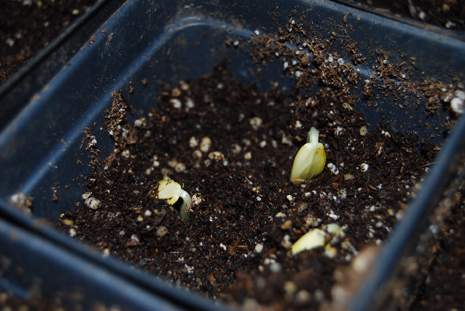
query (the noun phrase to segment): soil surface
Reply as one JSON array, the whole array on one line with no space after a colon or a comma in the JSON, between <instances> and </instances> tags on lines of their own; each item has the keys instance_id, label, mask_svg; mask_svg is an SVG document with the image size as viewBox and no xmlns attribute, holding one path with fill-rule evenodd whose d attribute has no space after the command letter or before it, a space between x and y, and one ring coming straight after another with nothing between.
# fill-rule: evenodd
<instances>
[{"instance_id":1,"label":"soil surface","mask_svg":"<svg viewBox=\"0 0 465 311\"><path fill-rule=\"evenodd\" d=\"M76 18L84 13L97 0L44 0L40 1L36 0L6 0L1 2L0 17L0 84L19 69L19 67L32 57L39 51L50 43L54 39Z\"/></svg>"},{"instance_id":2,"label":"soil surface","mask_svg":"<svg viewBox=\"0 0 465 311\"><path fill-rule=\"evenodd\" d=\"M460 310L464 304L463 288L465 288L465 244L464 240L465 234L465 210L463 205L459 208L453 209L451 217L449 217L445 225L441 228L439 234L440 238L437 245L436 256L430 270L425 282L420 288L419 293L412 307L413 310L437 310L439 305L442 310Z\"/></svg>"},{"instance_id":3,"label":"soil surface","mask_svg":"<svg viewBox=\"0 0 465 311\"><path fill-rule=\"evenodd\" d=\"M424 22L449 29L461 30L465 30L465 0L393 0L389 1L383 0L347 0L347 2L359 3L364 5L368 8L376 8L390 11L392 13L403 17L407 17Z\"/></svg>"},{"instance_id":4,"label":"soil surface","mask_svg":"<svg viewBox=\"0 0 465 311\"><path fill-rule=\"evenodd\" d=\"M87 189L74 212L61 215L58 226L74 237L96 246L106 255L113 255L180 285L249 310L263 307L278 310L317 309L331 303L343 303L346 296L356 290L358 278L351 267L367 266L376 251L370 246L382 243L402 214L438 151L436 146L414 134L405 134L392 130L388 122L374 126L354 107L380 93L402 104L407 96L416 96L429 113L446 110L458 87L434 81L414 81L406 77L405 63L393 65L382 52L371 69L375 74L363 81L355 65L365 61L351 41L344 46L351 59L345 60L331 49L331 39L319 40L292 21L274 36L257 36L247 43L256 62L263 65L278 59L283 65L283 73L294 81L291 87L276 82L267 90L259 90L254 83L239 82L226 63L218 65L212 73L191 81L181 81L176 85L162 85L158 103L145 115L133 115L131 97L116 93L105 117L105 129L113 141L114 149L109 155L101 154L98 142L89 128L82 146L90 152L92 173L87 178ZM308 129L313 126L318 129L327 154L326 166L322 174L297 187L288 180L295 152L306 142ZM157 184L165 175L180 183L192 197L192 211L189 221L181 221L178 204L171 206L156 198ZM323 230L326 246L292 255L290 248L303 234L315 229ZM147 80L129 85L129 94L143 91ZM232 40L225 43L235 49L240 43Z\"/></svg>"},{"instance_id":5,"label":"soil surface","mask_svg":"<svg viewBox=\"0 0 465 311\"><path fill-rule=\"evenodd\" d=\"M0 303L1 311L30 311L28 310L35 311L60 311L65 310L61 304L56 302L52 302L46 301L42 299L32 299L25 301L23 301L7 293L0 291Z\"/></svg>"}]
</instances>

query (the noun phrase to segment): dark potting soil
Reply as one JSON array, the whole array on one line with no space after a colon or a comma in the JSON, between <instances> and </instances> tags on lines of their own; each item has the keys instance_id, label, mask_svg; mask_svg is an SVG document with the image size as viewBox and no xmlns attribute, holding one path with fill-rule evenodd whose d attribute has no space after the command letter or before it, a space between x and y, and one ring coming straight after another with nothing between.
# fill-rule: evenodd
<instances>
[{"instance_id":1,"label":"dark potting soil","mask_svg":"<svg viewBox=\"0 0 465 311\"><path fill-rule=\"evenodd\" d=\"M0 84L19 69L19 67L32 57L40 50L45 47L54 39L76 18L84 13L97 0L44 0L40 1L36 0L7 0L1 2L0 17Z\"/></svg>"},{"instance_id":2,"label":"dark potting soil","mask_svg":"<svg viewBox=\"0 0 465 311\"><path fill-rule=\"evenodd\" d=\"M402 17L412 18L419 21L449 29L460 30L465 30L465 0L393 0L389 1L383 0L347 0L347 2L358 3L363 5L369 9L375 8L385 10Z\"/></svg>"},{"instance_id":3,"label":"dark potting soil","mask_svg":"<svg viewBox=\"0 0 465 311\"><path fill-rule=\"evenodd\" d=\"M356 106L380 93L402 103L411 94L432 113L449 108L448 102L458 86L434 81L412 81L404 63L395 66L382 52L371 69L377 73L363 82L354 65L365 61L352 42L346 42L345 48L353 60L343 60L331 47L331 39L322 40L305 31L292 20L287 28L272 36L257 36L249 42L227 41L231 48L248 47L256 63L265 64L277 59L284 63L283 71L295 80L292 87L275 83L266 91L238 80L225 63L217 66L210 74L190 81L181 81L176 85L162 85L158 103L143 117L132 112L130 95L114 94L113 102L106 115L104 127L113 141L115 149L108 155L103 155L92 132L101 126L88 130L83 145L89 152L92 173L87 177L87 190L75 211L61 215L58 226L72 236L97 247L106 255L116 256L150 272L213 298L250 310L265 306L274 310L316 309L332 300L343 304L341 291L352 292L358 285L342 283L358 279L349 275L355 258L367 266L375 245L380 244L387 237L417 189L422 177L431 165L438 148L420 136L393 131L388 123L371 126ZM312 126L320 130L320 141L326 145L327 165L322 174L300 186L290 184L289 177L293 156L305 142L307 133ZM193 211L188 222L182 222L176 209L154 198L157 183L166 175L180 183L193 199ZM315 227L324 230L329 240L327 246L291 255L289 247L304 234ZM131 83L129 93L144 92L144 83L157 83L149 79ZM456 116L450 111L449 128ZM337 231L329 231L329 224L336 224ZM300 47L297 54L292 45Z\"/></svg>"},{"instance_id":4,"label":"dark potting soil","mask_svg":"<svg viewBox=\"0 0 465 311\"><path fill-rule=\"evenodd\" d=\"M63 306L63 304L59 302L59 297L56 297L55 301L46 301L43 299L32 299L24 301L13 296L8 293L0 291L0 310L3 311L61 311L66 310Z\"/></svg>"},{"instance_id":5,"label":"dark potting soil","mask_svg":"<svg viewBox=\"0 0 465 311\"><path fill-rule=\"evenodd\" d=\"M423 284L419 287L418 294L412 306L412 310L437 310L439 306L443 310L460 310L464 304L463 288L465 288L465 244L464 240L465 234L465 210L463 205L459 208L453 209L445 224L439 228L438 241L434 246L434 256L427 275Z\"/></svg>"}]
</instances>

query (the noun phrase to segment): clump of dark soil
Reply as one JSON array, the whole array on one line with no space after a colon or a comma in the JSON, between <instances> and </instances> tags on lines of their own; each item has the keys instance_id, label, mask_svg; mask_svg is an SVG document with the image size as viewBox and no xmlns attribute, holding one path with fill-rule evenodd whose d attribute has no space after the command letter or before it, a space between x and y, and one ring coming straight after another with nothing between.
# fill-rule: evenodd
<instances>
[{"instance_id":1,"label":"clump of dark soil","mask_svg":"<svg viewBox=\"0 0 465 311\"><path fill-rule=\"evenodd\" d=\"M83 14L97 0L80 0L76 1L68 0L61 0L57 1L49 0L42 1L32 0L9 0L2 1L0 13L0 83L4 81L22 65L39 51L50 43L54 39L77 17Z\"/></svg>"},{"instance_id":2,"label":"clump of dark soil","mask_svg":"<svg viewBox=\"0 0 465 311\"><path fill-rule=\"evenodd\" d=\"M263 65L277 58L284 61L284 73L295 80L292 88L276 82L267 90L239 81L224 62L207 75L190 81L181 81L176 85L163 85L156 105L144 116L132 114L131 98L116 92L105 118L105 127L114 144L114 150L108 155L102 155L96 138L88 130L83 145L90 153L92 173L87 177L87 189L76 211L62 215L58 225L72 236L98 247L104 254L116 256L148 271L211 297L248 308L267 306L277 310L314 309L330 300L339 267L348 266L355 256L368 246L382 243L402 214L438 150L432 143L413 134L406 134L392 130L388 122L374 126L355 107L381 89L384 95L402 99L407 94L416 95L430 113L445 108L443 99L454 92L454 86L434 81L415 82L405 77L404 65L392 65L381 52L373 69L374 74L367 80L362 80L354 65L365 60L350 42L346 46L353 61L343 59L335 52L330 53L327 40L322 40L308 34L291 19L289 26L275 36L257 36L250 43L254 60ZM293 185L288 179L294 154L305 142L308 129L313 126L320 130L320 140L326 145L327 165L322 174L300 186ZM193 212L188 222L181 221L178 210L153 197L157 182L167 175L178 182L193 197ZM291 255L290 248L304 233L316 228L326 231L329 239L326 247ZM145 91L141 85L136 91Z\"/></svg>"},{"instance_id":3,"label":"clump of dark soil","mask_svg":"<svg viewBox=\"0 0 465 311\"><path fill-rule=\"evenodd\" d=\"M345 2L359 3L364 5L368 8L375 8L389 11L394 14L404 17L409 17L424 22L449 29L460 30L465 30L465 0L394 0L390 1L382 0L349 0Z\"/></svg>"}]
</instances>

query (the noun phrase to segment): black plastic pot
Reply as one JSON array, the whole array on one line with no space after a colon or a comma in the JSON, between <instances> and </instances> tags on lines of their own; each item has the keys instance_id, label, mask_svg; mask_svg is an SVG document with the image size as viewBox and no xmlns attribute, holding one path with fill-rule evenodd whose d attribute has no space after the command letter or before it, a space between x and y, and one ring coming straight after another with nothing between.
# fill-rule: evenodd
<instances>
[{"instance_id":1,"label":"black plastic pot","mask_svg":"<svg viewBox=\"0 0 465 311\"><path fill-rule=\"evenodd\" d=\"M108 307L117 306L126 310L182 310L174 305L160 299L148 292L143 291L124 279L106 271L99 266L81 259L63 250L52 243L36 235L0 220L0 244L1 248L0 261L0 287L21 300L28 301L37 301L37 308L41 310L54 307L57 309L62 306L69 310L96 310L100 307Z\"/></svg>"},{"instance_id":2,"label":"black plastic pot","mask_svg":"<svg viewBox=\"0 0 465 311\"><path fill-rule=\"evenodd\" d=\"M238 49L227 48L224 43L226 38L249 38L257 28L261 32L275 32L278 26L286 24L290 16L303 16L324 38L340 26L345 18L352 27L351 37L356 40L362 53L371 56L374 49L382 49L395 55L402 53L416 58L416 67L430 77L446 80L452 75L462 80L465 66L465 46L464 42L332 2L319 0L297 1L204 1L200 0L178 1L133 0L126 3L98 30L92 38L11 121L0 134L0 215L37 238L49 242L58 252L48 254L50 262L56 262L60 255L98 267L144 292L181 307L192 309L217 310L224 308L194 294L175 288L153 276L139 271L115 259L105 258L74 240L34 220L41 217L53 221L62 213L73 207L83 191L83 185L75 180L76 176L87 173L87 168L78 161L86 158L86 154L80 148L83 130L94 122L101 125L104 109L109 105L112 92L126 86L131 81L139 81L145 78L170 82L195 78L209 71L222 60L227 59L238 77L246 81L256 81L248 69L253 63ZM373 273L350 307L355 310L369 309L396 270L402 256L416 240L427 221L427 215L440 199L443 192L458 176L455 169L464 146L465 120L462 119L446 144L417 197L383 249ZM388 121L396 131L415 133L429 141L444 142L443 125L447 112L443 110L432 116L417 108L402 108L388 101L380 100L377 111L361 105L358 109L365 113L373 127L381 120ZM33 219L24 216L9 203L10 196L18 192L29 193L34 199ZM152 105L157 91L156 83L150 83L143 92L135 92L130 103L140 104L136 108L142 111ZM51 188L57 184L70 186L60 191L60 200L56 203L51 202ZM96 139L110 151L111 143L102 133ZM369 66L360 66L361 75L370 76ZM7 275L8 280L13 284L21 284L15 275ZM14 249L5 247L7 256L15 258ZM86 267L77 265L73 273L77 274ZM21 247L29 247L25 239ZM102 284L96 274L95 282ZM260 79L275 78L271 75Z\"/></svg>"},{"instance_id":3,"label":"black plastic pot","mask_svg":"<svg viewBox=\"0 0 465 311\"><path fill-rule=\"evenodd\" d=\"M113 1L111 0L98 0L95 4L63 30L47 47L40 51L23 65L20 69L7 80L0 85L0 102L2 105L0 117L0 130L11 120L13 116L25 106L33 95L41 90L46 84L66 63L92 35L97 29L119 6L122 0Z\"/></svg>"},{"instance_id":4,"label":"black plastic pot","mask_svg":"<svg viewBox=\"0 0 465 311\"><path fill-rule=\"evenodd\" d=\"M362 10L366 11L391 19L396 20L402 23L406 23L433 32L446 36L456 38L460 40L465 41L465 31L461 30L454 29L450 29L430 24L429 22L425 22L415 19L410 16L402 16L398 14L392 12L388 9L375 7L380 4L369 5L357 0L334 0L334 1ZM389 7L389 2L387 2L387 6Z\"/></svg>"}]
</instances>

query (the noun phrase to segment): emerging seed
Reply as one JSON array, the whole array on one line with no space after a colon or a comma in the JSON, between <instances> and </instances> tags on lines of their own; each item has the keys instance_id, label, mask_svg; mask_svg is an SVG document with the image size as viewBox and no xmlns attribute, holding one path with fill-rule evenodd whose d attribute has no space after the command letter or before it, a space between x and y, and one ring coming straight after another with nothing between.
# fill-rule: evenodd
<instances>
[{"instance_id":1,"label":"emerging seed","mask_svg":"<svg viewBox=\"0 0 465 311\"><path fill-rule=\"evenodd\" d=\"M192 211L192 200L190 195L186 191L182 189L181 185L168 177L166 177L161 180L158 183L156 195L156 199L165 200L169 205L173 206L179 202L180 206L180 216L183 221L188 221L190 214Z\"/></svg>"},{"instance_id":2,"label":"emerging seed","mask_svg":"<svg viewBox=\"0 0 465 311\"><path fill-rule=\"evenodd\" d=\"M320 174L324 169L326 161L326 153L323 144L318 141L319 132L316 128L312 127L308 133L307 143L302 146L298 151L293 162L290 179L293 184L300 184Z\"/></svg>"},{"instance_id":3,"label":"emerging seed","mask_svg":"<svg viewBox=\"0 0 465 311\"><path fill-rule=\"evenodd\" d=\"M331 258L337 255L337 250L332 244L340 242L345 236L344 229L335 223L330 223L332 224L325 225L321 228L312 229L301 237L292 245L291 250L293 256L303 251L308 250L324 247L325 255Z\"/></svg>"},{"instance_id":4,"label":"emerging seed","mask_svg":"<svg viewBox=\"0 0 465 311\"><path fill-rule=\"evenodd\" d=\"M317 248L322 247L326 244L326 239L327 235L323 230L319 229L313 229L305 234L300 238L293 244L291 250L293 256L305 250L309 250Z\"/></svg>"}]
</instances>

